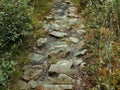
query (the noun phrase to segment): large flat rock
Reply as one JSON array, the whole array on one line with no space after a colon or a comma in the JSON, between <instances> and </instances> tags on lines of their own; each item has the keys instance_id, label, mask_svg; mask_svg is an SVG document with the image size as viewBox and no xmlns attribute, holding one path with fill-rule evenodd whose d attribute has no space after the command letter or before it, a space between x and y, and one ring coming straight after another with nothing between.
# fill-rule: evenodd
<instances>
[{"instance_id":1,"label":"large flat rock","mask_svg":"<svg viewBox=\"0 0 120 90\"><path fill-rule=\"evenodd\" d=\"M62 42L59 41L55 42L51 44L49 49L48 50L48 55L51 56L57 55L62 54L60 55L67 53L69 51L69 47L67 43L66 42Z\"/></svg>"},{"instance_id":2,"label":"large flat rock","mask_svg":"<svg viewBox=\"0 0 120 90\"><path fill-rule=\"evenodd\" d=\"M50 67L49 72L63 73L67 73L71 68L72 64L72 61L62 60L58 61L56 64L52 64Z\"/></svg>"}]
</instances>

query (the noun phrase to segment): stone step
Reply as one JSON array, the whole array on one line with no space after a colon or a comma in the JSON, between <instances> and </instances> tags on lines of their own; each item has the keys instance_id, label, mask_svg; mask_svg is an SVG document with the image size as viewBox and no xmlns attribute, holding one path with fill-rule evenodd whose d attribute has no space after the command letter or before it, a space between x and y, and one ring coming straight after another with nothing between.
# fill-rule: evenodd
<instances>
[{"instance_id":1,"label":"stone step","mask_svg":"<svg viewBox=\"0 0 120 90\"><path fill-rule=\"evenodd\" d=\"M37 88L36 90L73 90L73 85L44 85L42 86Z\"/></svg>"}]
</instances>

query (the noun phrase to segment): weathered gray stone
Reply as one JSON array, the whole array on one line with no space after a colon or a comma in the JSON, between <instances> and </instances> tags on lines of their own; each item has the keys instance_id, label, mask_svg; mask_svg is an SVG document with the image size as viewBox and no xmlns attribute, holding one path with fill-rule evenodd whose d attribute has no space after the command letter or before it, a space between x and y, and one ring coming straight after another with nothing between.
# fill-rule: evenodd
<instances>
[{"instance_id":1,"label":"weathered gray stone","mask_svg":"<svg viewBox=\"0 0 120 90\"><path fill-rule=\"evenodd\" d=\"M29 85L24 81L23 80L19 80L18 83L18 87L19 85L20 90L26 90L30 89Z\"/></svg>"},{"instance_id":2,"label":"weathered gray stone","mask_svg":"<svg viewBox=\"0 0 120 90\"><path fill-rule=\"evenodd\" d=\"M70 26L75 25L77 25L79 23L79 19L75 18L71 18L70 20L69 18L69 24Z\"/></svg>"},{"instance_id":3,"label":"weathered gray stone","mask_svg":"<svg viewBox=\"0 0 120 90\"><path fill-rule=\"evenodd\" d=\"M66 15L62 16L55 15L54 18L56 20L66 20L67 18L67 16Z\"/></svg>"},{"instance_id":4,"label":"weathered gray stone","mask_svg":"<svg viewBox=\"0 0 120 90\"><path fill-rule=\"evenodd\" d=\"M87 51L87 49L85 49L81 51L76 53L75 56L84 55Z\"/></svg>"},{"instance_id":5,"label":"weathered gray stone","mask_svg":"<svg viewBox=\"0 0 120 90\"><path fill-rule=\"evenodd\" d=\"M43 85L44 89L45 90L73 90L73 85Z\"/></svg>"},{"instance_id":6,"label":"weathered gray stone","mask_svg":"<svg viewBox=\"0 0 120 90\"><path fill-rule=\"evenodd\" d=\"M59 13L64 11L62 9L58 9L56 12Z\"/></svg>"},{"instance_id":7,"label":"weathered gray stone","mask_svg":"<svg viewBox=\"0 0 120 90\"><path fill-rule=\"evenodd\" d=\"M57 77L48 77L48 78L52 85L53 84L65 84L63 85L68 84L72 84L72 78L68 76L65 74L61 74Z\"/></svg>"},{"instance_id":8,"label":"weathered gray stone","mask_svg":"<svg viewBox=\"0 0 120 90\"><path fill-rule=\"evenodd\" d=\"M60 30L60 24L59 26L56 22L54 25L53 23L53 29L56 30Z\"/></svg>"},{"instance_id":9,"label":"weathered gray stone","mask_svg":"<svg viewBox=\"0 0 120 90\"><path fill-rule=\"evenodd\" d=\"M34 65L30 68L35 69L42 69L42 65Z\"/></svg>"},{"instance_id":10,"label":"weathered gray stone","mask_svg":"<svg viewBox=\"0 0 120 90\"><path fill-rule=\"evenodd\" d=\"M69 7L68 11L69 9L69 13L77 13L77 7L72 6L74 7Z\"/></svg>"},{"instance_id":11,"label":"weathered gray stone","mask_svg":"<svg viewBox=\"0 0 120 90\"><path fill-rule=\"evenodd\" d=\"M28 68L32 68L32 66L30 65L25 65L23 68L24 71L30 69Z\"/></svg>"},{"instance_id":12,"label":"weathered gray stone","mask_svg":"<svg viewBox=\"0 0 120 90\"><path fill-rule=\"evenodd\" d=\"M83 63L83 59L81 57L80 59L74 60L74 64L77 65L81 65L79 64Z\"/></svg>"},{"instance_id":13,"label":"weathered gray stone","mask_svg":"<svg viewBox=\"0 0 120 90\"><path fill-rule=\"evenodd\" d=\"M42 46L46 45L47 41L47 38L39 38L37 41L37 45L38 47L42 47Z\"/></svg>"},{"instance_id":14,"label":"weathered gray stone","mask_svg":"<svg viewBox=\"0 0 120 90\"><path fill-rule=\"evenodd\" d=\"M30 58L31 62L41 62L39 61L43 60L44 56L40 54L32 53L29 54L29 60Z\"/></svg>"},{"instance_id":15,"label":"weathered gray stone","mask_svg":"<svg viewBox=\"0 0 120 90\"><path fill-rule=\"evenodd\" d=\"M82 34L81 35L86 33L87 32L83 29L78 29L77 32L78 34Z\"/></svg>"},{"instance_id":16,"label":"weathered gray stone","mask_svg":"<svg viewBox=\"0 0 120 90\"><path fill-rule=\"evenodd\" d=\"M48 50L48 55L51 56L62 54L64 55L65 53L69 52L69 47L67 43L66 42L62 42L58 41L59 42L52 43L49 49Z\"/></svg>"},{"instance_id":17,"label":"weathered gray stone","mask_svg":"<svg viewBox=\"0 0 120 90\"><path fill-rule=\"evenodd\" d=\"M80 28L83 29L85 28L85 25L84 24L80 24Z\"/></svg>"},{"instance_id":18,"label":"weathered gray stone","mask_svg":"<svg viewBox=\"0 0 120 90\"><path fill-rule=\"evenodd\" d=\"M53 31L49 34L55 37L60 38L67 36L67 34L63 32L55 31Z\"/></svg>"},{"instance_id":19,"label":"weathered gray stone","mask_svg":"<svg viewBox=\"0 0 120 90\"><path fill-rule=\"evenodd\" d=\"M71 0L66 0L65 3L70 4L71 4Z\"/></svg>"},{"instance_id":20,"label":"weathered gray stone","mask_svg":"<svg viewBox=\"0 0 120 90\"><path fill-rule=\"evenodd\" d=\"M85 62L82 62L80 66L80 70L81 69L85 68L86 64Z\"/></svg>"},{"instance_id":21,"label":"weathered gray stone","mask_svg":"<svg viewBox=\"0 0 120 90\"><path fill-rule=\"evenodd\" d=\"M51 20L54 19L50 14L49 16L45 16L46 21L47 20Z\"/></svg>"},{"instance_id":22,"label":"weathered gray stone","mask_svg":"<svg viewBox=\"0 0 120 90\"><path fill-rule=\"evenodd\" d=\"M78 43L79 41L79 39L74 37L69 37L69 40L74 43Z\"/></svg>"},{"instance_id":23,"label":"weathered gray stone","mask_svg":"<svg viewBox=\"0 0 120 90\"><path fill-rule=\"evenodd\" d=\"M63 73L67 73L67 71L69 71L72 65L72 61L62 60L58 61L56 64L52 64L50 67L49 72Z\"/></svg>"},{"instance_id":24,"label":"weathered gray stone","mask_svg":"<svg viewBox=\"0 0 120 90\"><path fill-rule=\"evenodd\" d=\"M82 49L85 44L85 42L84 41L80 41L77 47L78 50Z\"/></svg>"},{"instance_id":25,"label":"weathered gray stone","mask_svg":"<svg viewBox=\"0 0 120 90\"><path fill-rule=\"evenodd\" d=\"M28 85L32 88L36 88L37 86L37 82L33 80L32 80L28 82Z\"/></svg>"},{"instance_id":26,"label":"weathered gray stone","mask_svg":"<svg viewBox=\"0 0 120 90\"><path fill-rule=\"evenodd\" d=\"M47 31L50 31L51 27L51 25L49 24L45 24L43 28Z\"/></svg>"},{"instance_id":27,"label":"weathered gray stone","mask_svg":"<svg viewBox=\"0 0 120 90\"><path fill-rule=\"evenodd\" d=\"M65 74L61 74L58 76L58 80L59 82L57 83L66 84L72 84L72 78L68 76Z\"/></svg>"},{"instance_id":28,"label":"weathered gray stone","mask_svg":"<svg viewBox=\"0 0 120 90\"><path fill-rule=\"evenodd\" d=\"M23 79L27 81L32 80L37 78L41 75L42 71L41 69L29 69L25 71L23 77Z\"/></svg>"},{"instance_id":29,"label":"weathered gray stone","mask_svg":"<svg viewBox=\"0 0 120 90\"><path fill-rule=\"evenodd\" d=\"M69 13L68 16L68 17L73 18L78 18L78 15L77 15L73 13Z\"/></svg>"}]
</instances>

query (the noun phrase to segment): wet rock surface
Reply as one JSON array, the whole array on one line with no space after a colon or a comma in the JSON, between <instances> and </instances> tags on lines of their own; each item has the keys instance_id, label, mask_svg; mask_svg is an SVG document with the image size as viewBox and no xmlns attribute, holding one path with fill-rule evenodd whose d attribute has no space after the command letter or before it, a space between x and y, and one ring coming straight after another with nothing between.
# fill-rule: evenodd
<instances>
[{"instance_id":1,"label":"wet rock surface","mask_svg":"<svg viewBox=\"0 0 120 90\"><path fill-rule=\"evenodd\" d=\"M84 67L85 65L85 63L81 56L85 54L87 51L87 49L83 49L83 48L85 45L84 39L83 38L86 31L85 30L85 26L83 25L81 20L78 14L77 13L77 7L73 6L71 0L55 0L53 1L54 5L52 9L51 8L51 13L49 16L45 16L45 20L43 21L44 25L43 29L49 33L49 35L43 38L40 37L37 41L36 39L36 45L32 47L36 48L28 55L28 56L31 61L30 64L24 66L23 69L23 74L22 78L18 83L21 88L21 90L28 90L26 89L33 90L73 90L73 85L74 77L78 76L75 74L78 72L78 68L80 69Z\"/></svg>"}]
</instances>

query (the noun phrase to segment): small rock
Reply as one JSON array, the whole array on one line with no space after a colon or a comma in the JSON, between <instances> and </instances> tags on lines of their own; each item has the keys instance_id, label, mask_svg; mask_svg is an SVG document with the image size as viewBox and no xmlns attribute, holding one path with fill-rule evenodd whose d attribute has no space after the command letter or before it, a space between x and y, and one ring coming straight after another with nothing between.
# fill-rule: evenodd
<instances>
[{"instance_id":1,"label":"small rock","mask_svg":"<svg viewBox=\"0 0 120 90\"><path fill-rule=\"evenodd\" d=\"M38 78L41 74L42 72L42 70L40 69L29 69L24 72L23 79L27 81Z\"/></svg>"},{"instance_id":2,"label":"small rock","mask_svg":"<svg viewBox=\"0 0 120 90\"><path fill-rule=\"evenodd\" d=\"M65 3L70 4L71 4L71 1L70 0L66 0Z\"/></svg>"},{"instance_id":3,"label":"small rock","mask_svg":"<svg viewBox=\"0 0 120 90\"><path fill-rule=\"evenodd\" d=\"M55 15L54 18L56 20L66 20L67 18L67 16L66 15L62 16Z\"/></svg>"},{"instance_id":4,"label":"small rock","mask_svg":"<svg viewBox=\"0 0 120 90\"><path fill-rule=\"evenodd\" d=\"M69 36L69 40L74 43L78 43L79 41L79 39L78 38L70 37Z\"/></svg>"},{"instance_id":5,"label":"small rock","mask_svg":"<svg viewBox=\"0 0 120 90\"><path fill-rule=\"evenodd\" d=\"M60 24L59 26L56 22L54 25L53 23L53 29L56 30L60 30Z\"/></svg>"},{"instance_id":6,"label":"small rock","mask_svg":"<svg viewBox=\"0 0 120 90\"><path fill-rule=\"evenodd\" d=\"M86 64L84 61L82 64L81 62L80 69L81 69L85 68Z\"/></svg>"},{"instance_id":7,"label":"small rock","mask_svg":"<svg viewBox=\"0 0 120 90\"><path fill-rule=\"evenodd\" d=\"M75 7L69 7L68 12L71 13L77 13L77 8Z\"/></svg>"},{"instance_id":8,"label":"small rock","mask_svg":"<svg viewBox=\"0 0 120 90\"><path fill-rule=\"evenodd\" d=\"M44 46L47 42L47 38L39 38L37 41L37 46L40 47Z\"/></svg>"},{"instance_id":9,"label":"small rock","mask_svg":"<svg viewBox=\"0 0 120 90\"><path fill-rule=\"evenodd\" d=\"M70 27L71 25L75 25L79 23L79 19L75 18L71 18L70 20L69 18L69 23Z\"/></svg>"},{"instance_id":10,"label":"small rock","mask_svg":"<svg viewBox=\"0 0 120 90\"><path fill-rule=\"evenodd\" d=\"M30 69L28 68L32 68L32 66L30 65L25 65L23 68L24 71Z\"/></svg>"},{"instance_id":11,"label":"small rock","mask_svg":"<svg viewBox=\"0 0 120 90\"><path fill-rule=\"evenodd\" d=\"M68 16L69 17L74 18L78 18L78 16L77 15L73 13L69 13Z\"/></svg>"},{"instance_id":12,"label":"small rock","mask_svg":"<svg viewBox=\"0 0 120 90\"><path fill-rule=\"evenodd\" d=\"M74 64L76 65L80 65L83 61L81 57L80 59L76 60L74 60Z\"/></svg>"},{"instance_id":13,"label":"small rock","mask_svg":"<svg viewBox=\"0 0 120 90\"><path fill-rule=\"evenodd\" d=\"M80 42L77 47L78 50L81 50L85 44L85 42L84 41L80 41Z\"/></svg>"},{"instance_id":14,"label":"small rock","mask_svg":"<svg viewBox=\"0 0 120 90\"><path fill-rule=\"evenodd\" d=\"M86 33L86 31L82 29L78 29L77 32L78 34L82 34L81 35Z\"/></svg>"},{"instance_id":15,"label":"small rock","mask_svg":"<svg viewBox=\"0 0 120 90\"><path fill-rule=\"evenodd\" d=\"M85 27L84 23L83 25L82 23L80 26L81 29L84 29Z\"/></svg>"},{"instance_id":16,"label":"small rock","mask_svg":"<svg viewBox=\"0 0 120 90\"><path fill-rule=\"evenodd\" d=\"M67 36L67 34L63 32L55 31L54 31L49 34L55 37L60 38Z\"/></svg>"},{"instance_id":17,"label":"small rock","mask_svg":"<svg viewBox=\"0 0 120 90\"><path fill-rule=\"evenodd\" d=\"M28 56L32 63L33 62L41 62L39 61L43 60L44 56L40 54L32 53L30 53L29 56Z\"/></svg>"},{"instance_id":18,"label":"small rock","mask_svg":"<svg viewBox=\"0 0 120 90\"><path fill-rule=\"evenodd\" d=\"M49 31L51 29L51 25L49 24L45 24L43 28L44 29L47 31Z\"/></svg>"},{"instance_id":19,"label":"small rock","mask_svg":"<svg viewBox=\"0 0 120 90\"><path fill-rule=\"evenodd\" d=\"M61 60L59 61L55 64L52 64L50 67L49 72L63 73L67 73L67 71L69 71L72 65L72 62L70 61L65 60Z\"/></svg>"},{"instance_id":20,"label":"small rock","mask_svg":"<svg viewBox=\"0 0 120 90\"><path fill-rule=\"evenodd\" d=\"M30 68L35 69L41 69L42 67L42 65L34 65Z\"/></svg>"},{"instance_id":21,"label":"small rock","mask_svg":"<svg viewBox=\"0 0 120 90\"><path fill-rule=\"evenodd\" d=\"M24 81L23 80L19 80L18 83L18 87L19 85L20 90L26 90L30 89L29 85Z\"/></svg>"},{"instance_id":22,"label":"small rock","mask_svg":"<svg viewBox=\"0 0 120 90\"><path fill-rule=\"evenodd\" d=\"M29 81L28 84L29 84L32 89L33 87L33 89L37 87L37 82L33 80Z\"/></svg>"},{"instance_id":23,"label":"small rock","mask_svg":"<svg viewBox=\"0 0 120 90\"><path fill-rule=\"evenodd\" d=\"M50 16L45 16L45 19L48 20L53 20L53 18L50 14Z\"/></svg>"},{"instance_id":24,"label":"small rock","mask_svg":"<svg viewBox=\"0 0 120 90\"><path fill-rule=\"evenodd\" d=\"M87 51L87 49L85 49L75 54L75 56L84 55Z\"/></svg>"},{"instance_id":25,"label":"small rock","mask_svg":"<svg viewBox=\"0 0 120 90\"><path fill-rule=\"evenodd\" d=\"M44 86L44 90L73 90L73 85L44 85L43 88Z\"/></svg>"},{"instance_id":26,"label":"small rock","mask_svg":"<svg viewBox=\"0 0 120 90\"><path fill-rule=\"evenodd\" d=\"M72 78L68 76L65 74L60 74L58 77L59 82L57 83L66 84L71 84L72 82Z\"/></svg>"},{"instance_id":27,"label":"small rock","mask_svg":"<svg viewBox=\"0 0 120 90\"><path fill-rule=\"evenodd\" d=\"M60 13L64 11L61 9L59 9L55 12Z\"/></svg>"}]
</instances>

